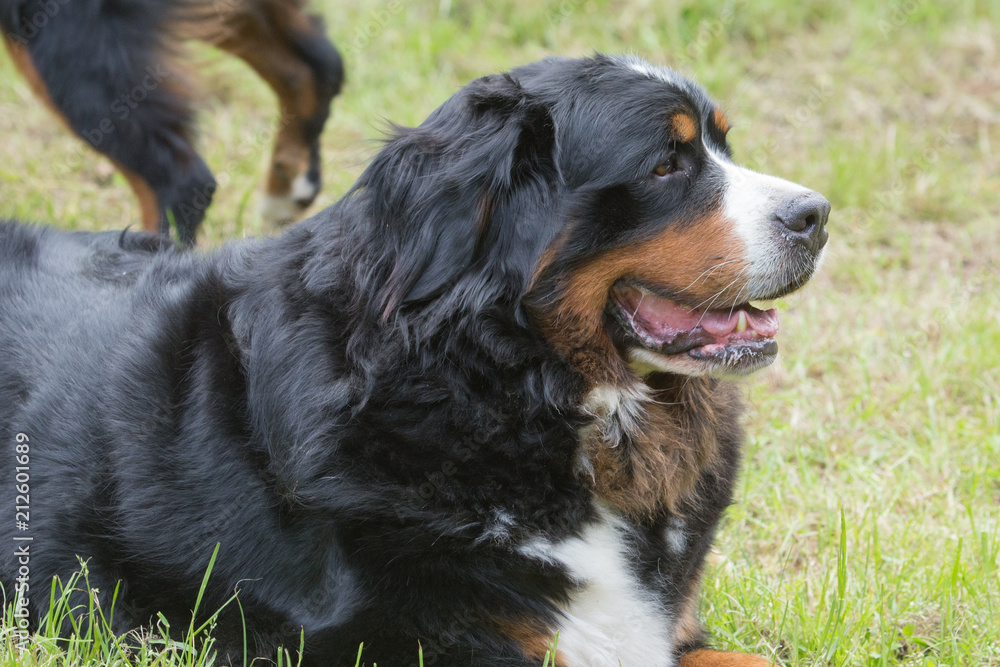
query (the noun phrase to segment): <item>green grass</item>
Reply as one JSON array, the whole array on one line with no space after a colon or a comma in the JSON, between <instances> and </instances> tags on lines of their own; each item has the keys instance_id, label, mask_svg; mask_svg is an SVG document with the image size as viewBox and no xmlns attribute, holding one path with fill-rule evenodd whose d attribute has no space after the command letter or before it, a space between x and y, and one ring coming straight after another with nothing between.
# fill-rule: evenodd
<instances>
[{"instance_id":1,"label":"green grass","mask_svg":"<svg viewBox=\"0 0 1000 667\"><path fill-rule=\"evenodd\" d=\"M5 605L0 624L0 664L24 667L78 667L98 665L112 667L209 667L219 662L212 636L220 613L232 604L239 606L238 594L234 594L223 607L198 623L196 618L219 551L218 543L206 569L187 629L183 632L173 631L167 618L160 613L155 627L137 629L120 636L112 630L119 591L102 592L90 585L88 563L81 561L81 569L65 582L54 577L50 584L48 612L41 621L39 630L31 636L17 630L20 617L15 611L21 600ZM301 665L304 637L301 632L298 647L280 649L275 664L279 667L297 667ZM550 642L541 667L553 667L559 640L557 633ZM358 649L355 667L365 666L363 642ZM419 667L424 667L423 649L418 642L415 653ZM244 628L244 655L248 639ZM246 656L243 661L244 667L250 663Z\"/></svg>"},{"instance_id":2,"label":"green grass","mask_svg":"<svg viewBox=\"0 0 1000 667\"><path fill-rule=\"evenodd\" d=\"M18 615L14 613L15 604L6 604L0 636L0 664L44 667L53 666L112 665L126 667L206 667L213 663L214 643L211 632L221 609L196 626L195 619L218 552L218 545L207 567L188 628L183 632L171 631L169 623L161 614L155 628L142 628L123 636L117 636L112 631L119 590L101 591L90 586L87 563L81 562L81 570L65 582L53 578L49 591L49 607L38 632L29 640L16 631ZM280 656L287 665L290 654ZM235 595L224 607L237 602ZM34 595L44 594L38 588L33 590Z\"/></svg>"},{"instance_id":3,"label":"green grass","mask_svg":"<svg viewBox=\"0 0 1000 667\"><path fill-rule=\"evenodd\" d=\"M808 289L783 303L782 361L749 383L751 437L737 498L710 558L703 611L720 647L771 655L791 665L1000 665L1000 230L1000 5L990 1L847 3L831 0L739 0L712 7L688 1L563 0L558 2L442 0L434 4L327 0L323 5L333 37L344 50L349 78L324 137L327 184L316 208L331 204L349 187L375 149L383 119L414 125L466 81L551 54L584 55L596 50L632 52L691 74L722 102L735 126L730 136L740 162L817 188L833 202L828 261ZM53 122L5 57L0 60L0 215L51 221L71 229L121 228L138 213L124 181ZM276 110L269 92L243 64L197 46L203 152L222 184L206 221L204 245L261 231L254 214ZM32 656L0 649L0 664L53 664L62 649L42 638ZM105 639L106 652L81 653L61 665L114 664L118 658ZM182 652L154 664L188 664Z\"/></svg>"}]
</instances>

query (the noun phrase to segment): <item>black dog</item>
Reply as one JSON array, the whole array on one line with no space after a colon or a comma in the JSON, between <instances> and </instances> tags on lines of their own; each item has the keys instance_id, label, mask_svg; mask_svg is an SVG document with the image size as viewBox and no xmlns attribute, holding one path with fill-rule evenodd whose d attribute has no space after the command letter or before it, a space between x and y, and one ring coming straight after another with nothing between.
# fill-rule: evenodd
<instances>
[{"instance_id":1,"label":"black dog","mask_svg":"<svg viewBox=\"0 0 1000 667\"><path fill-rule=\"evenodd\" d=\"M8 449L6 493L14 500L17 433L30 477L30 525L23 532L7 521L4 536L30 536L30 617L45 613L50 576L68 577L88 557L92 584L107 592L123 582L115 623L121 632L148 623L158 610L185 628L210 554L222 545L201 609L214 609L238 589L253 655L272 656L277 645L295 648L304 628L306 665L353 665L361 641L366 664L410 665L419 647L445 665L540 665L549 640L558 632L558 665L756 666L766 659L710 651L696 615L701 568L737 473L741 437L737 391L726 378L752 372L775 359L777 317L746 302L788 294L810 278L826 240L827 201L809 189L734 166L726 140L727 120L700 88L672 72L625 57L552 59L470 83L415 129L399 129L342 202L274 239L234 243L209 256L180 254L144 234L82 234L8 223L0 227L0 437ZM239 659L244 634L240 615L231 609L219 620L218 644L230 659ZM7 548L0 569L9 600L14 594L19 563Z\"/></svg>"},{"instance_id":2,"label":"black dog","mask_svg":"<svg viewBox=\"0 0 1000 667\"><path fill-rule=\"evenodd\" d=\"M0 0L0 31L15 62L36 93L71 130L115 163L138 197L144 229L168 235L173 218L181 243L191 245L216 188L214 177L193 146L193 116L189 89L175 61L181 41L192 38L204 40L243 59L270 85L279 98L281 116L268 178L264 220L272 225L294 218L312 202L320 189L321 169L319 138L344 77L340 55L324 35L320 18L304 14L305 0Z\"/></svg>"}]
</instances>

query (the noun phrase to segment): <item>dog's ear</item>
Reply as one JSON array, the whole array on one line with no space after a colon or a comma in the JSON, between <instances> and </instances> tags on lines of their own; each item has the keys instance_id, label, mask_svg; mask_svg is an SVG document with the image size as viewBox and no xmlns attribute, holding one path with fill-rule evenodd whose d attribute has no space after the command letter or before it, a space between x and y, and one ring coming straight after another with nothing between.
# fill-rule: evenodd
<instances>
[{"instance_id":1,"label":"dog's ear","mask_svg":"<svg viewBox=\"0 0 1000 667\"><path fill-rule=\"evenodd\" d=\"M491 272L502 279L516 281L530 274L535 261L551 240L554 223L545 216L558 180L554 123L547 107L524 92L519 83L506 74L481 78L462 89L417 128L397 128L396 134L360 178L357 188L365 192L381 249L390 251L391 265L385 265L379 306L383 319L404 305L437 297L471 270Z\"/></svg>"}]
</instances>

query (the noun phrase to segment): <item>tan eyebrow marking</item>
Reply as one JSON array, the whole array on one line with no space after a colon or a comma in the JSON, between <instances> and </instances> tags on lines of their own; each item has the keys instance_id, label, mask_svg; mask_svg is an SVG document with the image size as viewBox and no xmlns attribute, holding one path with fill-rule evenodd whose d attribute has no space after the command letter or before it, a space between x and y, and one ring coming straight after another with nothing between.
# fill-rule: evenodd
<instances>
[{"instance_id":1,"label":"tan eyebrow marking","mask_svg":"<svg viewBox=\"0 0 1000 667\"><path fill-rule=\"evenodd\" d=\"M697 126L694 120L688 113L678 113L671 117L670 121L670 125L675 134L678 141L682 143L686 143L694 139L697 133Z\"/></svg>"},{"instance_id":2,"label":"tan eyebrow marking","mask_svg":"<svg viewBox=\"0 0 1000 667\"><path fill-rule=\"evenodd\" d=\"M722 110L718 107L713 110L713 119L716 125L721 131L724 134L728 133L730 129L730 125L728 120Z\"/></svg>"}]
</instances>

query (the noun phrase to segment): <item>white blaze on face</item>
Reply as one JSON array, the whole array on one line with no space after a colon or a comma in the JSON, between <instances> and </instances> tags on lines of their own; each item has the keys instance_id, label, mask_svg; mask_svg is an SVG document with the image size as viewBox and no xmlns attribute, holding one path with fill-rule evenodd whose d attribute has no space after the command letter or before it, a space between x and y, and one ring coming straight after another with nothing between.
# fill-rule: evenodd
<instances>
[{"instance_id":1,"label":"white blaze on face","mask_svg":"<svg viewBox=\"0 0 1000 667\"><path fill-rule=\"evenodd\" d=\"M788 277L785 271L788 252L794 243L784 235L782 224L776 215L792 201L813 193L810 189L778 177L762 174L735 164L714 149L704 144L708 155L724 175L723 215L734 223L734 230L745 245L748 268L747 285L743 291L751 297L779 286Z\"/></svg>"},{"instance_id":2,"label":"white blaze on face","mask_svg":"<svg viewBox=\"0 0 1000 667\"><path fill-rule=\"evenodd\" d=\"M558 622L558 650L573 667L673 667L673 619L656 599L655 594L642 585L632 567L626 535L629 528L611 509L601 506L599 510L599 520L586 528L581 535L553 543L543 539L534 540L520 549L523 554L563 566L580 587L563 608L563 614Z\"/></svg>"},{"instance_id":3,"label":"white blaze on face","mask_svg":"<svg viewBox=\"0 0 1000 667\"><path fill-rule=\"evenodd\" d=\"M646 62L639 58L631 56L616 56L612 58L622 67L652 79L668 84L683 93L688 94L693 97L697 95L700 87L683 75L671 69Z\"/></svg>"}]
</instances>

